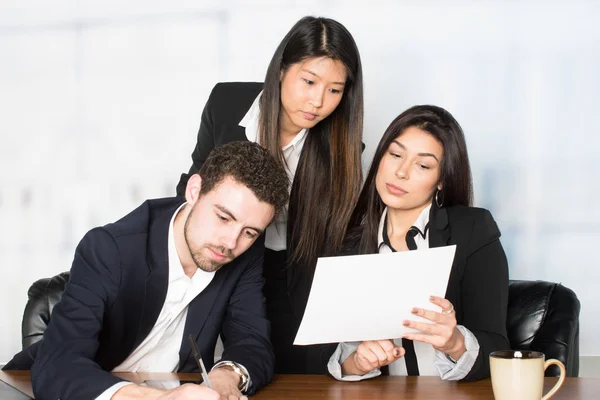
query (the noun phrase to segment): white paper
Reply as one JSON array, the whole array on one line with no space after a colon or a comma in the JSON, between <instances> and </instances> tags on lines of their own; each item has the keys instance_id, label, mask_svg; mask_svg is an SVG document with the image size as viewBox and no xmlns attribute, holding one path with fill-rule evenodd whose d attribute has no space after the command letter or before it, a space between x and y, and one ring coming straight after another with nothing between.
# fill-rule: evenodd
<instances>
[{"instance_id":1,"label":"white paper","mask_svg":"<svg viewBox=\"0 0 600 400\"><path fill-rule=\"evenodd\" d=\"M441 309L429 301L429 296L434 295L444 298L456 247L455 245L436 248L380 254L319 258L317 264L313 282L305 313L294 342L295 345L307 345L311 344L400 338L403 332L412 331L402 325L402 321L407 319L427 321L410 313L414 306L436 311Z\"/></svg>"}]
</instances>

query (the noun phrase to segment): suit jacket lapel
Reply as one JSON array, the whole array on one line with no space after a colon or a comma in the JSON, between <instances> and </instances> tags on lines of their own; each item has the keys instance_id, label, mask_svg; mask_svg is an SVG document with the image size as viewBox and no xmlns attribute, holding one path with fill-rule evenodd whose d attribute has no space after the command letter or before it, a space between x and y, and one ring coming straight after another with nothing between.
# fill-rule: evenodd
<instances>
[{"instance_id":1,"label":"suit jacket lapel","mask_svg":"<svg viewBox=\"0 0 600 400\"><path fill-rule=\"evenodd\" d=\"M210 283L199 295L195 297L189 305L185 324L184 333L179 353L180 359L179 366L180 370L185 364L185 360L188 358L191 351L191 346L187 337L191 334L197 343L200 333L219 294L224 281L226 280L230 270L235 266L229 265L230 268L222 268L218 270ZM192 364L193 368L197 367L194 361ZM199 342L199 347L203 346Z\"/></svg>"},{"instance_id":2,"label":"suit jacket lapel","mask_svg":"<svg viewBox=\"0 0 600 400\"><path fill-rule=\"evenodd\" d=\"M445 246L449 243L450 233L448 223L448 216L446 208L438 208L435 203L431 206L429 221L429 247L431 248Z\"/></svg>"},{"instance_id":3,"label":"suit jacket lapel","mask_svg":"<svg viewBox=\"0 0 600 400\"><path fill-rule=\"evenodd\" d=\"M149 270L144 287L144 292L139 294L143 297L143 309L141 319L133 349L137 348L142 341L146 338L154 326L162 308L166 297L168 286L168 273L169 269L168 252L168 232L171 219L176 209L182 204L183 200L180 197L175 203L156 215L155 219L150 221L147 256ZM154 210L150 209L150 218L152 219Z\"/></svg>"},{"instance_id":4,"label":"suit jacket lapel","mask_svg":"<svg viewBox=\"0 0 600 400\"><path fill-rule=\"evenodd\" d=\"M439 208L434 204L432 207L430 215L430 227L429 242L430 248L445 246L450 244L450 229L447 208ZM459 300L456 290L460 285L460 279L458 271L455 267L456 262L456 255L451 269L445 294L445 298L452 302L456 307L460 305Z\"/></svg>"}]
</instances>

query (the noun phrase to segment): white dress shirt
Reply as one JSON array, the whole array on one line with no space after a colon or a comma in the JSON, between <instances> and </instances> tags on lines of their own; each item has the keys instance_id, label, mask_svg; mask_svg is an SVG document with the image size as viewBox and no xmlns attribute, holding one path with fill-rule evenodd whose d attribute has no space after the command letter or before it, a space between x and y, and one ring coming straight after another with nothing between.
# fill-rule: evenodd
<instances>
[{"instance_id":1,"label":"white dress shirt","mask_svg":"<svg viewBox=\"0 0 600 400\"><path fill-rule=\"evenodd\" d=\"M460 380L467 375L475 363L480 347L476 338L468 329L461 325L456 326L465 338L466 351L456 362L452 360L444 353L434 349L432 345L417 341L413 341L420 376L434 376L438 375L444 380ZM341 365L347 357L351 355L357 348L360 342L341 342L328 362L328 369L332 376L338 380L355 381L376 377L382 374L378 368L363 375L342 375ZM423 210L412 226L418 228L420 233L414 237L417 249L429 249L428 234L428 226L431 204ZM393 251L383 240L383 231L387 215L387 206L381 217L378 229L378 235L379 253L389 253ZM407 376L406 362L403 357L388 365L390 375ZM395 339L393 343L402 347L402 339Z\"/></svg>"},{"instance_id":2,"label":"white dress shirt","mask_svg":"<svg viewBox=\"0 0 600 400\"><path fill-rule=\"evenodd\" d=\"M170 222L168 237L168 258L169 262L168 287L164 304L154 326L148 335L142 342L121 364L114 368L112 372L176 372L179 366L179 352L183 338L185 323L190 302L207 287L214 277L214 272L206 272L198 268L191 279L185 274L176 249L173 228L175 217L187 203L183 203L175 212ZM131 384L131 382L120 382L110 387L99 396L96 400L109 400L121 387Z\"/></svg>"},{"instance_id":3,"label":"white dress shirt","mask_svg":"<svg viewBox=\"0 0 600 400\"><path fill-rule=\"evenodd\" d=\"M265 247L275 251L286 250L287 218L288 212L286 206L266 229L265 236ZM308 130L303 128L294 138L291 142L282 148L286 170L290 184L293 180ZM260 111L259 101L263 91L261 91L244 117L239 123L240 126L244 127L247 139L252 142L259 142L259 138L258 131L259 127ZM291 183L289 189L291 192Z\"/></svg>"}]
</instances>

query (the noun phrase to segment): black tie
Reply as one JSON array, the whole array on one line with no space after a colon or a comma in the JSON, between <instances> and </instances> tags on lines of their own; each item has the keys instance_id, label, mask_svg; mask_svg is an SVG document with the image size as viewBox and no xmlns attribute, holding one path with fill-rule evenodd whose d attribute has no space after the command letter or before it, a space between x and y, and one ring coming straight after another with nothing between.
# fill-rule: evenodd
<instances>
[{"instance_id":1,"label":"black tie","mask_svg":"<svg viewBox=\"0 0 600 400\"><path fill-rule=\"evenodd\" d=\"M413 226L408 230L408 231L406 235L406 240L407 246L409 250L417 250L417 248L415 240L415 235L416 237L418 233L419 235L419 229Z\"/></svg>"},{"instance_id":2,"label":"black tie","mask_svg":"<svg viewBox=\"0 0 600 400\"><path fill-rule=\"evenodd\" d=\"M402 345L406 352L404 356L405 361L408 375L411 376L419 376L419 372L417 360L415 351L413 341L408 339L402 338ZM407 233L406 240L407 246L409 250L416 250L417 248L416 243L414 238L420 232L416 227L411 227Z\"/></svg>"}]
</instances>

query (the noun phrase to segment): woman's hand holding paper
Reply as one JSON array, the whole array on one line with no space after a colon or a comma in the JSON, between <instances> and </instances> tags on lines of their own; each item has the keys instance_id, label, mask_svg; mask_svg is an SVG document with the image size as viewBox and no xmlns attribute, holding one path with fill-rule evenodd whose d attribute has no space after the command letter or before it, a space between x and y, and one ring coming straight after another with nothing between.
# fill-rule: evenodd
<instances>
[{"instance_id":1,"label":"woman's hand holding paper","mask_svg":"<svg viewBox=\"0 0 600 400\"><path fill-rule=\"evenodd\" d=\"M430 302L441 307L443 311L437 312L416 307L410 312L433 323L407 320L403 321L403 326L414 329L421 332L408 332L402 335L402 337L415 341L425 342L431 344L435 349L444 353L451 357L452 360L458 360L466 350L464 337L457 327L456 314L453 306L448 300L435 296L430 296Z\"/></svg>"}]
</instances>

